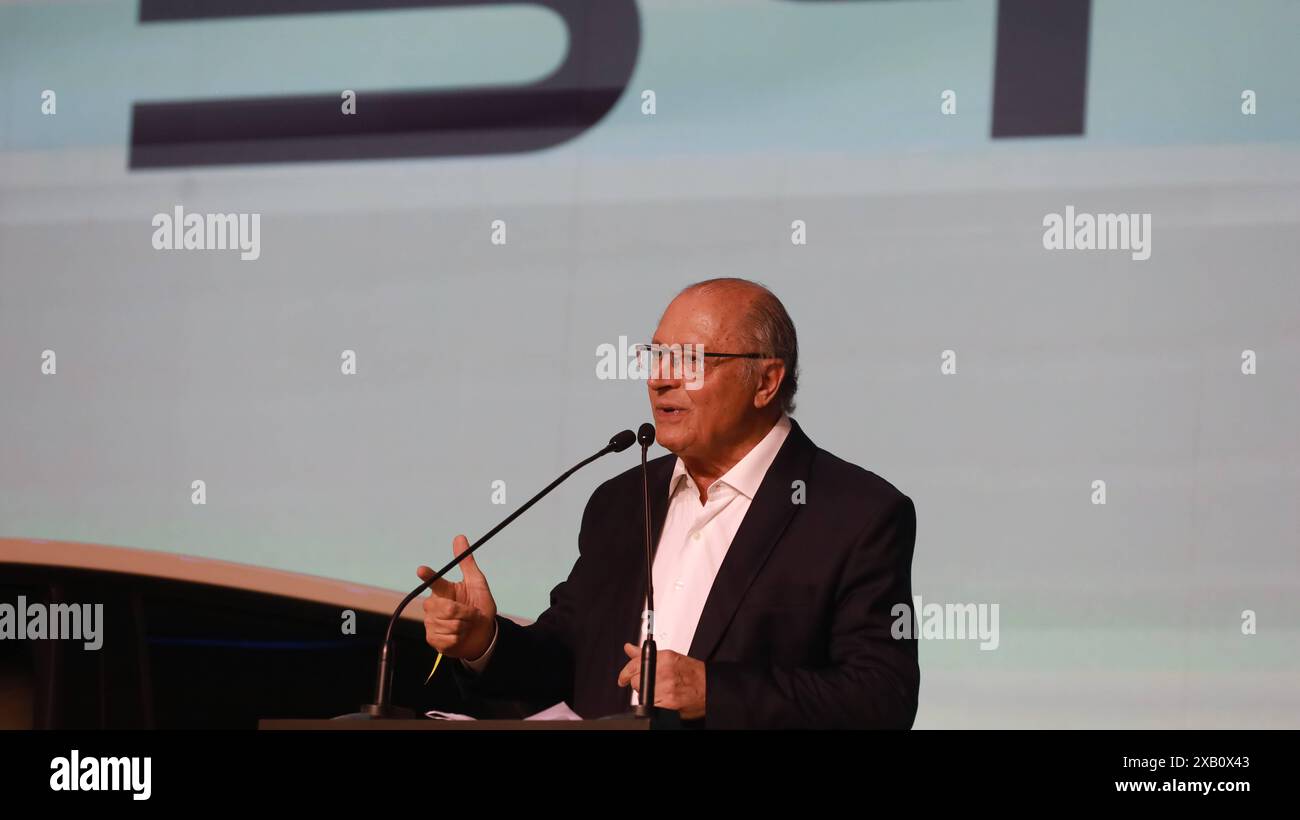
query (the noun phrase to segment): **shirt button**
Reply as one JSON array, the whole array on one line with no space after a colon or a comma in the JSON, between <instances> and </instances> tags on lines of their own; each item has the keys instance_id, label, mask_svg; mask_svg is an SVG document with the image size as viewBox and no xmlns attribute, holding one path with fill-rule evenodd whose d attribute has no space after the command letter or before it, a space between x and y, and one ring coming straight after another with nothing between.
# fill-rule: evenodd
<instances>
[{"instance_id":1,"label":"shirt button","mask_svg":"<svg viewBox=\"0 0 1300 820\"><path fill-rule=\"evenodd\" d=\"M699 540L700 538L700 533L697 531L692 534L692 539L695 540Z\"/></svg>"},{"instance_id":2,"label":"shirt button","mask_svg":"<svg viewBox=\"0 0 1300 820\"><path fill-rule=\"evenodd\" d=\"M675 581L674 587L676 590L680 590L684 588L685 583L681 578Z\"/></svg>"}]
</instances>

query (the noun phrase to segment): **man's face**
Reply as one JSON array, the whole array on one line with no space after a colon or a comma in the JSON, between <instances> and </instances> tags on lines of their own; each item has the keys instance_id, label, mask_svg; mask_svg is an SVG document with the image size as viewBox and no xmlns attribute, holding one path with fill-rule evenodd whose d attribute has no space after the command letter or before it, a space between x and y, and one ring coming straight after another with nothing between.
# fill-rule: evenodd
<instances>
[{"instance_id":1,"label":"man's face","mask_svg":"<svg viewBox=\"0 0 1300 820\"><path fill-rule=\"evenodd\" d=\"M687 381L665 366L659 378L648 379L648 390L659 444L679 456L707 460L726 451L728 445L751 428L758 411L754 404L756 384L750 375L745 359L706 358L703 374ZM745 342L738 331L751 299L748 294L719 290L710 292L690 291L678 296L667 308L652 339L655 344L678 345L682 349L695 350L695 345L703 345L703 352L746 353Z\"/></svg>"}]
</instances>

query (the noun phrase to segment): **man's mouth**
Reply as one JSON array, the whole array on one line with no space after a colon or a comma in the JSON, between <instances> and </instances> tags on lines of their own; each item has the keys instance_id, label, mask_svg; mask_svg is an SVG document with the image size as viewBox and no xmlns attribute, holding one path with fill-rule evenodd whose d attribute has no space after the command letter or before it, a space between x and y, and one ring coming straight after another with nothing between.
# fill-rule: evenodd
<instances>
[{"instance_id":1,"label":"man's mouth","mask_svg":"<svg viewBox=\"0 0 1300 820\"><path fill-rule=\"evenodd\" d=\"M679 418L687 412L684 408L669 407L665 406L661 406L654 409L657 416L667 419Z\"/></svg>"}]
</instances>

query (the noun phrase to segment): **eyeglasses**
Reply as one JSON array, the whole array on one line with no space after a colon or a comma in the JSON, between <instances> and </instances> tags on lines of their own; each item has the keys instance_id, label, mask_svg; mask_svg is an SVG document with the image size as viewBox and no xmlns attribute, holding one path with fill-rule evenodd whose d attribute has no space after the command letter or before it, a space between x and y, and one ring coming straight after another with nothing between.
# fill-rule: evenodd
<instances>
[{"instance_id":1,"label":"eyeglasses","mask_svg":"<svg viewBox=\"0 0 1300 820\"><path fill-rule=\"evenodd\" d=\"M703 373L705 359L711 358L724 359L758 359L779 358L769 354L752 352L737 353L705 351L703 344L669 345L653 344L636 344L634 348L638 370L649 378L680 379L692 380Z\"/></svg>"}]
</instances>

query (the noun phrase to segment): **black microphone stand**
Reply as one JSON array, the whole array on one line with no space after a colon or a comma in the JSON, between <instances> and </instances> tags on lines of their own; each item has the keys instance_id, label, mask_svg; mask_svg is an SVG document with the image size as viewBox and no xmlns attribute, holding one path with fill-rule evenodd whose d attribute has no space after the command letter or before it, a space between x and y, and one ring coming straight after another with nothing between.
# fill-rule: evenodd
<instances>
[{"instance_id":1,"label":"black microphone stand","mask_svg":"<svg viewBox=\"0 0 1300 820\"><path fill-rule=\"evenodd\" d=\"M654 699L657 656L657 649L654 638L653 555L647 462L647 450L655 439L655 428L646 422L638 430L638 440L641 445L641 466L643 489L644 526L646 563L646 636L641 648L640 691L634 713L637 718L649 718L654 716Z\"/></svg>"},{"instance_id":2,"label":"black microphone stand","mask_svg":"<svg viewBox=\"0 0 1300 820\"><path fill-rule=\"evenodd\" d=\"M392 645L395 627L403 611L413 600L495 535L578 470L606 454L627 449L637 440L631 430L624 430L610 439L608 444L598 452L580 462L561 475L423 583L405 596L391 616L380 652L374 703L363 704L360 712L344 715L335 719L407 719L417 717L413 710L391 704Z\"/></svg>"}]
</instances>

